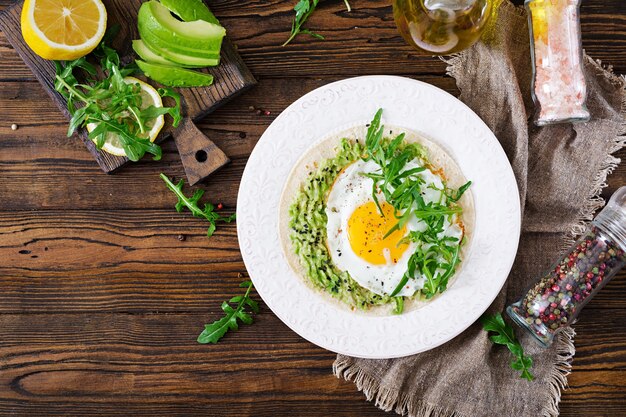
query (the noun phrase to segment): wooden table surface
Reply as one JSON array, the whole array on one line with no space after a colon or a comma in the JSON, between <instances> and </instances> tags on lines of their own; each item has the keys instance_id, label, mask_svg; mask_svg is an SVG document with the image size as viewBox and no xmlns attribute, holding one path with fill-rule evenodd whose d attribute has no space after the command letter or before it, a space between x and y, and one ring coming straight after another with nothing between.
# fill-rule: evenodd
<instances>
[{"instance_id":1,"label":"wooden table surface","mask_svg":"<svg viewBox=\"0 0 626 417\"><path fill-rule=\"evenodd\" d=\"M330 370L335 355L301 339L263 306L254 326L246 326L217 345L198 345L195 340L204 323L218 318L222 301L238 292L239 274L244 271L234 225L221 226L211 240L206 239L206 223L174 211L175 200L158 177L160 171L180 179L184 175L173 141L165 144L162 162L143 161L110 176L104 175L82 143L77 138L66 138L67 123L0 32L0 316L0 415L116 415L385 416L350 383L335 378ZM425 81L458 95L454 81L444 75L445 65L437 59L419 56L402 41L395 28L389 1L352 0L353 12L347 13L341 0L323 0L308 26L328 38L321 42L302 35L286 48L280 46L286 37L295 0L209 1L260 84L206 118L200 126L234 161L203 185L210 199L234 211L239 183L246 161L263 131L284 108L306 92L337 79L366 74L397 74ZM626 274L621 274L588 305L575 328L577 352L561 406L562 416L626 416ZM614 66L616 73L626 73L626 3L622 0L585 0L582 9L583 42L589 54ZM622 164L609 178L605 196L626 182L626 165ZM249 106L271 111L271 116L257 115ZM12 4L12 0L0 0L0 9Z\"/></svg>"}]
</instances>

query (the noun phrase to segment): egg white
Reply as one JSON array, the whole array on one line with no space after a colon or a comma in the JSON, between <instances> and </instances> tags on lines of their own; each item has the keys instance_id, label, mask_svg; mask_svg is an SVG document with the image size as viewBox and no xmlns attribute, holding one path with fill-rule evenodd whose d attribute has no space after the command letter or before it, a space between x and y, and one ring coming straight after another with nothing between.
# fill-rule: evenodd
<instances>
[{"instance_id":1,"label":"egg white","mask_svg":"<svg viewBox=\"0 0 626 417\"><path fill-rule=\"evenodd\" d=\"M329 193L325 211L327 218L327 245L333 262L337 268L348 273L361 286L379 295L388 295L392 293L401 280L407 269L409 259L420 243L411 242L395 265L390 258L385 265L376 265L368 263L353 251L348 238L348 222L353 212L360 206L372 201L372 192L373 180L361 174L380 172L380 167L373 161L358 160L349 166L338 176ZM422 178L426 184L433 184L437 189L422 187L422 195L426 203L444 201L443 182L440 176L427 169L415 175ZM425 280L424 276L416 276L416 280L411 278L397 295L402 296L411 296L424 287ZM444 224L444 231L439 235L461 238L462 230L456 223L452 223L446 218ZM407 223L407 231L423 231L426 227L424 222L412 216ZM422 166L417 159L406 164L402 171ZM378 196L380 202L386 201L381 192Z\"/></svg>"}]
</instances>

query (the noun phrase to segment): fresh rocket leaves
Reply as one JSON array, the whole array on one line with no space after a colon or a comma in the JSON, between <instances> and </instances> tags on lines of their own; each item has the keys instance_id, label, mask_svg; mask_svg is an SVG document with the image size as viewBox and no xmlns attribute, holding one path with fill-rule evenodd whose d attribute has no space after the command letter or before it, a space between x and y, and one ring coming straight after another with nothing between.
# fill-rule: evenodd
<instances>
[{"instance_id":1,"label":"fresh rocket leaves","mask_svg":"<svg viewBox=\"0 0 626 417\"><path fill-rule=\"evenodd\" d=\"M175 106L169 108L165 107L157 109L162 111L164 110L168 112L160 114L169 114L173 120L172 124L175 128L179 125L182 120L181 107L181 95L171 88L165 87L157 90L159 95L163 98L168 97L172 98L175 102ZM150 110L150 108L147 108L146 111Z\"/></svg>"},{"instance_id":2,"label":"fresh rocket leaves","mask_svg":"<svg viewBox=\"0 0 626 417\"><path fill-rule=\"evenodd\" d=\"M196 217L205 219L210 222L207 235L210 238L216 230L216 223L219 221L229 223L235 220L235 214L224 217L215 212L215 205L205 202L203 210L199 206L199 200L204 194L204 190L199 189L195 191L192 197L186 197L183 192L184 181L182 179L176 186L172 182L165 174L161 173L160 178L165 182L167 186L178 198L175 208L180 213L185 207Z\"/></svg>"},{"instance_id":3,"label":"fresh rocket leaves","mask_svg":"<svg viewBox=\"0 0 626 417\"><path fill-rule=\"evenodd\" d=\"M286 46L288 44L299 34L308 34L318 39L324 40L323 36L302 27L304 24L315 10L318 4L319 0L299 0L294 7L295 17L292 23L291 32L289 37L282 46ZM348 12L350 12L351 8L348 0L344 0Z\"/></svg>"},{"instance_id":4,"label":"fresh rocket leaves","mask_svg":"<svg viewBox=\"0 0 626 417\"><path fill-rule=\"evenodd\" d=\"M217 343L229 330L238 331L238 322L249 324L253 324L253 318L251 313L258 313L259 309L258 303L250 298L250 293L253 286L251 281L247 281L240 284L240 287L247 289L243 296L238 296L231 298L229 302L224 301L221 306L225 314L222 318L210 324L206 324L204 329L197 339L198 343L204 344L211 343Z\"/></svg>"},{"instance_id":5,"label":"fresh rocket leaves","mask_svg":"<svg viewBox=\"0 0 626 417\"><path fill-rule=\"evenodd\" d=\"M462 196L467 190L471 186L472 182L468 181L467 183L462 186L457 190L446 190L447 192L446 196L447 194L448 201L453 202L458 202Z\"/></svg>"},{"instance_id":6,"label":"fresh rocket leaves","mask_svg":"<svg viewBox=\"0 0 626 417\"><path fill-rule=\"evenodd\" d=\"M494 333L489 338L493 343L507 346L511 353L516 357L510 364L511 368L521 372L520 377L531 381L535 378L529 370L533 365L533 361L531 357L524 355L523 349L516 337L513 328L504 321L500 312L493 315L484 314L480 319L485 331Z\"/></svg>"},{"instance_id":7,"label":"fresh rocket leaves","mask_svg":"<svg viewBox=\"0 0 626 417\"><path fill-rule=\"evenodd\" d=\"M242 322L246 324L252 324L253 320L251 312L258 313L259 309L257 302L250 298L250 293L252 288L252 284L249 280L240 284L240 287L246 288L246 293L242 296L238 296L231 298L228 302L224 301L221 306L225 314L222 318L210 324L206 324L204 329L197 339L198 343L204 344L211 343L216 343L230 330L238 330L238 322ZM175 208L180 213L186 207L195 217L207 219L210 223L207 233L208 238L212 236L216 229L217 221L230 222L235 219L235 213L229 216L223 217L215 212L215 206L209 203L205 203L203 210L199 206L199 201L204 194L204 190L196 190L192 197L186 197L183 191L184 181L182 180L176 185L164 174L160 173L160 178L165 182L167 186L178 198ZM221 208L220 204L217 209Z\"/></svg>"},{"instance_id":8,"label":"fresh rocket leaves","mask_svg":"<svg viewBox=\"0 0 626 417\"><path fill-rule=\"evenodd\" d=\"M99 60L104 79L97 80L98 69L84 57L68 62L56 62L55 89L66 98L68 110L72 116L68 130L69 137L79 128L90 126L89 138L95 141L97 148L101 149L107 140L114 138L119 141L127 157L133 161L138 161L147 153L152 154L154 160L160 160L162 153L161 148L149 140L150 122L160 115L169 114L173 119L173 126L177 127L181 119L179 94L171 90L160 90L161 96L173 97L176 102L175 107L156 107L152 105L146 107L143 102L142 89L138 83L128 83L123 79L136 71L130 66L122 67L118 53L109 44L114 37L117 29L113 27L107 33L100 44L93 52L93 56ZM80 68L86 81L82 83L78 81L77 72Z\"/></svg>"},{"instance_id":9,"label":"fresh rocket leaves","mask_svg":"<svg viewBox=\"0 0 626 417\"><path fill-rule=\"evenodd\" d=\"M290 36L282 46L285 46L291 42L298 34L303 33L308 34L316 38L324 40L323 36L302 28L302 25L306 22L317 6L319 0L299 0L297 4L294 6L295 16L292 25Z\"/></svg>"},{"instance_id":10,"label":"fresh rocket leaves","mask_svg":"<svg viewBox=\"0 0 626 417\"><path fill-rule=\"evenodd\" d=\"M425 230L410 232L400 243L416 242L416 250L409 259L407 270L399 283L390 295L394 298L410 280L419 275L426 279L422 294L428 299L446 290L449 279L454 273L460 261L459 254L461 243L458 239L443 235L445 220L452 222L454 215L461 214L462 210L457 203L470 186L471 182L465 184L457 190L450 189L444 186L442 193L445 197L440 201L425 202L422 189L430 187L418 174L426 170L423 166L405 170L406 163L415 159L424 159L425 151L418 143L403 144L405 134L401 134L390 140L384 138L384 128L381 124L382 109L379 109L368 128L365 146L366 154L363 160L375 162L380 168L378 172L363 174L373 180L372 197L381 212L379 198L381 192L385 201L393 206L398 223L388 231L385 238L395 231L403 228L412 216L418 219L426 226Z\"/></svg>"}]
</instances>

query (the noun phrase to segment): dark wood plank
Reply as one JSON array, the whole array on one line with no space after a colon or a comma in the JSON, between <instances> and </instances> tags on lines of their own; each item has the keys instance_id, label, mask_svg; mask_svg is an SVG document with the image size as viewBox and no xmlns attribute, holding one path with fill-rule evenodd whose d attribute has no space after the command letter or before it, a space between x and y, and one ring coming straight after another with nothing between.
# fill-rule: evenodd
<instances>
[{"instance_id":1,"label":"dark wood plank","mask_svg":"<svg viewBox=\"0 0 626 417\"><path fill-rule=\"evenodd\" d=\"M111 414L132 412L177 415L295 415L312 416L327 415L339 411L355 415L382 415L380 411L365 402L352 385L335 378L330 371L334 355L302 340L263 308L253 326L243 326L239 332L216 346L197 345L195 338L205 322L218 314L219 306L215 310L208 306L205 314L87 315L4 315L0 317L1 335L7 334L0 348L0 414L10 410L23 414L43 412L47 415L65 413L70 409L81 416L111 410ZM56 339L54 346L44 344L34 335L46 333ZM27 320L38 323L25 332ZM307 412L313 402L320 402Z\"/></svg>"},{"instance_id":2,"label":"dark wood plank","mask_svg":"<svg viewBox=\"0 0 626 417\"><path fill-rule=\"evenodd\" d=\"M235 224L219 225L217 232L210 240L206 238L207 223L188 215L179 215L172 208L168 210L63 210L0 212L0 283L4 293L0 300L0 313L70 312L83 313L109 312L204 311L209 304L217 306L231 294L237 282L237 275L245 270L238 247ZM601 292L586 308L591 311L621 308L626 309L626 270Z\"/></svg>"},{"instance_id":3,"label":"dark wood plank","mask_svg":"<svg viewBox=\"0 0 626 417\"><path fill-rule=\"evenodd\" d=\"M575 327L577 332L576 341L576 355L573 362L573 373L568 377L569 387L563 394L561 406L561 417L578 416L582 417L595 416L613 417L626 415L626 361L626 333L623 328L626 321L626 311L622 307L618 310L596 311L586 311L582 313L579 323Z\"/></svg>"},{"instance_id":4,"label":"dark wood plank","mask_svg":"<svg viewBox=\"0 0 626 417\"><path fill-rule=\"evenodd\" d=\"M203 346L195 343L196 334L204 322L218 315L218 306L209 304L205 314L37 314L21 315L5 314L0 317L0 334L3 342L0 349L0 413L57 415L69 412L79 415L92 415L98 412L116 415L130 410L141 415L208 415L222 415L381 416L385 414L366 401L353 385L333 377L330 369L334 355L299 338L263 307L254 326L243 326L239 332L229 335L219 345ZM622 329L626 314L623 309L606 311L607 315L585 315L578 325L577 352L570 382L571 388L564 393L563 416L617 416L626 414L626 337Z\"/></svg>"},{"instance_id":5,"label":"dark wood plank","mask_svg":"<svg viewBox=\"0 0 626 417\"><path fill-rule=\"evenodd\" d=\"M201 70L212 74L216 79L211 87L178 89L183 99L184 114L195 121L203 118L212 111L254 85L256 81L229 40L225 39L222 46L221 62L218 67ZM20 26L20 17L22 9L22 2L18 2L0 13L0 28L6 38L33 73L53 101L67 118L71 117L67 109L67 100L54 89L55 66L54 62L40 58L27 46L22 36ZM121 29L114 45L119 52L122 62L130 62L135 58L131 46L131 40L139 38L135 22L142 0L104 0L109 25L118 24ZM106 152L100 152L87 136L87 132L83 129L77 134L105 173L111 173L130 161L126 158L114 156ZM159 140L163 140L176 131L169 123L162 132Z\"/></svg>"}]
</instances>

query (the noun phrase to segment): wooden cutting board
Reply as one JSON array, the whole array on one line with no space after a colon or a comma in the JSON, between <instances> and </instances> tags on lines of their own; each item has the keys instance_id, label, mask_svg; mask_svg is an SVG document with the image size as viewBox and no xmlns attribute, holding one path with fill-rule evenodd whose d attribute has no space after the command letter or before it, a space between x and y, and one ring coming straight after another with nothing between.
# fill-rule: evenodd
<instances>
[{"instance_id":1,"label":"wooden cutting board","mask_svg":"<svg viewBox=\"0 0 626 417\"><path fill-rule=\"evenodd\" d=\"M174 135L189 182L194 184L228 162L228 158L205 136L195 127L194 122L198 121L230 99L254 85L256 81L228 38L224 38L222 49L220 66L201 70L213 75L215 80L213 86L198 88L183 88L177 89L183 99L183 112L186 118L178 129L171 128L171 120L166 116L166 125L157 141L161 141ZM23 40L20 25L20 17L23 3L21 1L0 13L0 28L18 53L62 112L70 119L64 97L54 90L55 68L54 62L43 59L33 53ZM137 27L137 16L142 0L103 0L107 10L109 25L118 24L122 27L114 45L124 63L132 62L135 56L131 46L131 40L139 38ZM111 173L128 162L128 158L115 156L97 150L93 142L88 139L86 131L82 130L79 135L102 169L107 173ZM164 103L171 105L171 100ZM159 84L150 81L154 86Z\"/></svg>"}]
</instances>

